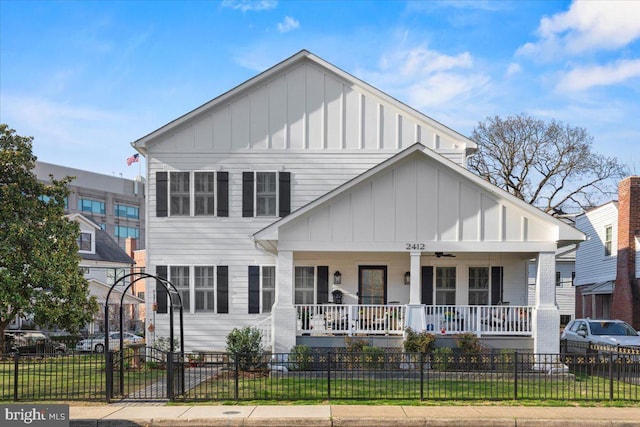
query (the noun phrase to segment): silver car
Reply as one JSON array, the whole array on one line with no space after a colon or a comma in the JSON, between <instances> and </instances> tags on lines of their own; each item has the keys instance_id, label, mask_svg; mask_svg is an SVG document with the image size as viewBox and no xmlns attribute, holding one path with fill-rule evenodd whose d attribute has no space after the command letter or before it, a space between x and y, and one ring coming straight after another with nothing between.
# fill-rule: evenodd
<instances>
[{"instance_id":1,"label":"silver car","mask_svg":"<svg viewBox=\"0 0 640 427\"><path fill-rule=\"evenodd\" d=\"M105 335L103 334L94 337L81 340L76 345L76 351L86 351L98 353L104 352L105 346ZM117 350L120 346L120 332L109 332L109 348L112 350ZM128 332L124 332L123 335L124 345L128 344L144 342L144 338L140 336Z\"/></svg>"},{"instance_id":2,"label":"silver car","mask_svg":"<svg viewBox=\"0 0 640 427\"><path fill-rule=\"evenodd\" d=\"M565 328L560 339L566 340L566 352L572 354L597 354L599 349L605 351L609 348L614 350L620 347L634 354L640 351L640 333L624 321L607 319L574 319Z\"/></svg>"}]
</instances>

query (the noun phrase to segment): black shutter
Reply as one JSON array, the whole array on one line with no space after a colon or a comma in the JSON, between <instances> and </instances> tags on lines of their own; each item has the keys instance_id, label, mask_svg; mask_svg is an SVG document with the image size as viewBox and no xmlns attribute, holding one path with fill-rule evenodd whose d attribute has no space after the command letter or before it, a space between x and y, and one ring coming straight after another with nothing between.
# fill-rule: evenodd
<instances>
[{"instance_id":1,"label":"black shutter","mask_svg":"<svg viewBox=\"0 0 640 427\"><path fill-rule=\"evenodd\" d=\"M254 172L243 172L243 180L242 201L242 205L243 217L254 217Z\"/></svg>"},{"instance_id":2,"label":"black shutter","mask_svg":"<svg viewBox=\"0 0 640 427\"><path fill-rule=\"evenodd\" d=\"M248 313L260 313L260 267L256 266L248 266Z\"/></svg>"},{"instance_id":3,"label":"black shutter","mask_svg":"<svg viewBox=\"0 0 640 427\"><path fill-rule=\"evenodd\" d=\"M167 172L156 172L156 217L166 217L168 214L168 177Z\"/></svg>"},{"instance_id":4,"label":"black shutter","mask_svg":"<svg viewBox=\"0 0 640 427\"><path fill-rule=\"evenodd\" d=\"M491 305L496 305L502 302L503 280L503 266L492 266L491 269Z\"/></svg>"},{"instance_id":5,"label":"black shutter","mask_svg":"<svg viewBox=\"0 0 640 427\"><path fill-rule=\"evenodd\" d=\"M421 275L421 304L429 305L433 305L433 266L422 266Z\"/></svg>"},{"instance_id":6,"label":"black shutter","mask_svg":"<svg viewBox=\"0 0 640 427\"><path fill-rule=\"evenodd\" d=\"M169 312L168 311L167 296L167 292L163 284L160 280L156 280L156 296L157 310L156 312L160 314ZM156 265L156 276L161 277L159 278L167 279L167 265Z\"/></svg>"},{"instance_id":7,"label":"black shutter","mask_svg":"<svg viewBox=\"0 0 640 427\"><path fill-rule=\"evenodd\" d=\"M228 294L228 266L217 266L217 293L216 297L217 307L217 313L229 313Z\"/></svg>"},{"instance_id":8,"label":"black shutter","mask_svg":"<svg viewBox=\"0 0 640 427\"><path fill-rule=\"evenodd\" d=\"M278 174L279 180L279 216L284 217L288 215L291 211L291 193L290 172L281 172Z\"/></svg>"},{"instance_id":9,"label":"black shutter","mask_svg":"<svg viewBox=\"0 0 640 427\"><path fill-rule=\"evenodd\" d=\"M316 295L317 304L323 304L328 303L328 282L329 270L328 266L318 266L317 269L317 297Z\"/></svg>"},{"instance_id":10,"label":"black shutter","mask_svg":"<svg viewBox=\"0 0 640 427\"><path fill-rule=\"evenodd\" d=\"M229 217L229 209L228 180L228 172L217 172L217 217Z\"/></svg>"}]
</instances>

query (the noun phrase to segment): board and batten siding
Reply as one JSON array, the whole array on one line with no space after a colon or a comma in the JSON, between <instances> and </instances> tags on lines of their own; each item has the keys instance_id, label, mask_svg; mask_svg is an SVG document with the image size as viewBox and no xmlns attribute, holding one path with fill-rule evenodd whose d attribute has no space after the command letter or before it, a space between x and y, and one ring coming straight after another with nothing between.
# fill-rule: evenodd
<instances>
[{"instance_id":1,"label":"board and batten siding","mask_svg":"<svg viewBox=\"0 0 640 427\"><path fill-rule=\"evenodd\" d=\"M358 184L344 193L338 195L308 214L295 219L282 226L279 231L279 241L283 248L295 250L313 250L319 243L334 246L321 246L326 250L345 250L369 242L378 250L404 250L401 242L542 242L554 239L553 228L514 204L503 200L496 194L491 193L419 153L396 164L388 170ZM383 247L385 243L396 246ZM526 252L526 244L520 249Z\"/></svg>"},{"instance_id":2,"label":"board and batten siding","mask_svg":"<svg viewBox=\"0 0 640 427\"><path fill-rule=\"evenodd\" d=\"M304 61L257 87L252 86L208 110L191 120L173 129L159 141L153 141L147 148L156 155L161 153L186 154L234 153L265 150L282 151L284 156L297 151L348 151L385 151L392 153L418 142L433 149L456 163L464 165L467 140L444 126L424 120L424 116L409 107L380 98L366 87L356 85L310 61Z\"/></svg>"},{"instance_id":3,"label":"board and batten siding","mask_svg":"<svg viewBox=\"0 0 640 427\"><path fill-rule=\"evenodd\" d=\"M617 246L618 218L618 209L613 201L581 215L576 218L575 227L587 235L588 239L579 245L576 255L576 286L608 281L615 281L617 272L617 260L616 256ZM612 256L605 256L604 242L605 238L605 227L612 225Z\"/></svg>"}]
</instances>

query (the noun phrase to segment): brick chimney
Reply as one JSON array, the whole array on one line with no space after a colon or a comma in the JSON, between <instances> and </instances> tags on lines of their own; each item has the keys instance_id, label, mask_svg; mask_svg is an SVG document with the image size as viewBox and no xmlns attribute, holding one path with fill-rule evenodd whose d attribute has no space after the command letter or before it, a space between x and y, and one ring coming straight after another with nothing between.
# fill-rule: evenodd
<instances>
[{"instance_id":1,"label":"brick chimney","mask_svg":"<svg viewBox=\"0 0 640 427\"><path fill-rule=\"evenodd\" d=\"M636 276L636 238L640 238L640 176L632 176L626 178L619 183L618 196L618 234L617 257L617 275L612 304L612 317L626 321L633 325L636 329L640 329L640 290L638 280Z\"/></svg>"},{"instance_id":2,"label":"brick chimney","mask_svg":"<svg viewBox=\"0 0 640 427\"><path fill-rule=\"evenodd\" d=\"M125 252L132 258L134 258L134 251L136 251L136 239L135 239L131 237L127 237L125 241Z\"/></svg>"}]
</instances>

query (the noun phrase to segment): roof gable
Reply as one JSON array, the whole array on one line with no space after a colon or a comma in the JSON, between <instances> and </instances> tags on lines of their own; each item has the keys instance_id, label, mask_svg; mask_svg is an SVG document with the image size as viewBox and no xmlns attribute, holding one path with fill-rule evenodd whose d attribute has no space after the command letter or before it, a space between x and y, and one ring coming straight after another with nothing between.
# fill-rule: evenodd
<instances>
[{"instance_id":1,"label":"roof gable","mask_svg":"<svg viewBox=\"0 0 640 427\"><path fill-rule=\"evenodd\" d=\"M406 243L423 242L428 250L478 250L478 244L485 245L485 249L491 250L487 244L493 244L494 250L504 250L505 246L521 246L523 252L527 246L568 241L581 241L584 237L579 231L488 183L475 175L419 144L415 144L390 159L254 235L256 240L278 240L278 248L290 246L301 250L306 244L309 251L314 247L352 247L361 249L371 243L388 243L391 249Z\"/></svg>"},{"instance_id":2,"label":"roof gable","mask_svg":"<svg viewBox=\"0 0 640 427\"><path fill-rule=\"evenodd\" d=\"M133 147L143 154L153 147L162 152L224 152L244 150L376 149L403 149L418 141L434 149L468 154L477 147L473 141L312 54L303 50L253 78L132 143Z\"/></svg>"}]
</instances>

